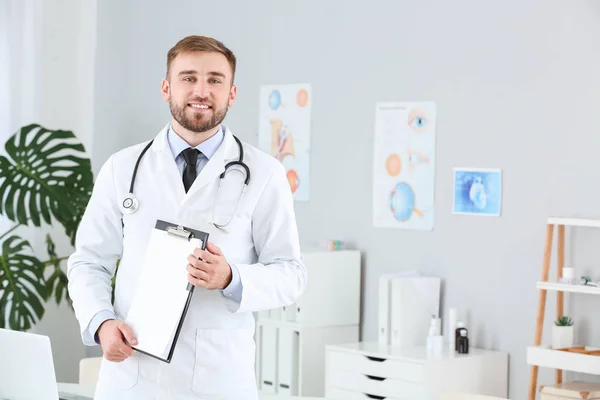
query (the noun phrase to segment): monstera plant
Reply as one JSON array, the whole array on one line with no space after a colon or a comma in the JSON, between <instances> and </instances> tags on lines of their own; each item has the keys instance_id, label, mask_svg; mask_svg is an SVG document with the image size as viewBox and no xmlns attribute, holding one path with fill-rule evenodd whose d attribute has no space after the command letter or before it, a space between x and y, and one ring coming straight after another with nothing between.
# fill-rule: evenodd
<instances>
[{"instance_id":1,"label":"monstera plant","mask_svg":"<svg viewBox=\"0 0 600 400\"><path fill-rule=\"evenodd\" d=\"M5 145L5 155L0 155L0 212L13 222L13 226L0 236L2 251L0 255L0 328L9 328L15 330L28 330L43 317L47 301L55 301L59 304L64 300L70 304L67 287L67 278L60 266L67 257L57 257L55 245L50 235L46 235L46 245L47 257L40 259L34 252L28 241L14 233L20 227L41 227L45 225L62 228L73 246L77 228L90 197L93 185L93 176L90 160L86 157L84 147L71 131L49 130L35 123L22 128L8 139Z\"/></svg>"}]
</instances>

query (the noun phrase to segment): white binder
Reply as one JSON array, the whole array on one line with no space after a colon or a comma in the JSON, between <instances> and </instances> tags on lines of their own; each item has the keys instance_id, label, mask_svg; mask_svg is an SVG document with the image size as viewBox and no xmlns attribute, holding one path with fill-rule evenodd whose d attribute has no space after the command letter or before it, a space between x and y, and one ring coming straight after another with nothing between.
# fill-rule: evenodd
<instances>
[{"instance_id":1,"label":"white binder","mask_svg":"<svg viewBox=\"0 0 600 400\"><path fill-rule=\"evenodd\" d=\"M299 333L289 327L279 327L278 355L278 375L277 373L278 388L277 393L292 396L298 395L298 379L299 367L298 363L299 353Z\"/></svg>"},{"instance_id":2,"label":"white binder","mask_svg":"<svg viewBox=\"0 0 600 400\"><path fill-rule=\"evenodd\" d=\"M392 329L391 322L393 310L392 309L392 280L401 278L419 276L418 271L407 271L403 272L390 274L384 274L379 276L378 321L378 341L380 344L389 345L391 344L391 333Z\"/></svg>"},{"instance_id":3,"label":"white binder","mask_svg":"<svg viewBox=\"0 0 600 400\"><path fill-rule=\"evenodd\" d=\"M180 226L159 220L152 231L137 283L133 300L127 316L125 320L132 329L136 337L138 344L132 347L137 351L153 357L165 362L170 363L185 316L192 298L194 286L188 283L188 273L186 269L189 255L197 248L205 249L208 238L208 233Z\"/></svg>"},{"instance_id":4,"label":"white binder","mask_svg":"<svg viewBox=\"0 0 600 400\"><path fill-rule=\"evenodd\" d=\"M277 388L277 352L278 348L277 329L275 326L262 325L261 346L261 356L260 365L261 371L260 375L261 379L260 384L261 389L266 393L276 394Z\"/></svg>"},{"instance_id":5,"label":"white binder","mask_svg":"<svg viewBox=\"0 0 600 400\"><path fill-rule=\"evenodd\" d=\"M391 346L410 346L425 345L432 316L439 317L439 310L441 279L437 277L418 276L401 278L392 280L391 287Z\"/></svg>"},{"instance_id":6,"label":"white binder","mask_svg":"<svg viewBox=\"0 0 600 400\"><path fill-rule=\"evenodd\" d=\"M391 328L390 321L391 317L390 313L391 309L390 305L391 297L391 279L387 276L380 276L379 282L378 317L378 343L385 345L390 345L390 334Z\"/></svg>"}]
</instances>

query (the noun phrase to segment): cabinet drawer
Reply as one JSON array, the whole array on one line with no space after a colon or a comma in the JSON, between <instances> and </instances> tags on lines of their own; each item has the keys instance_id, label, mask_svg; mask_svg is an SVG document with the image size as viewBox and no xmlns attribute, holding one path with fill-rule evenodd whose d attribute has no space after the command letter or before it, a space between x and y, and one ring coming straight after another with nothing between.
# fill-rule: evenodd
<instances>
[{"instance_id":1,"label":"cabinet drawer","mask_svg":"<svg viewBox=\"0 0 600 400\"><path fill-rule=\"evenodd\" d=\"M370 395L371 396L383 396L383 398L402 399L425 399L429 397L427 388L424 384L409 382L396 379L375 377L355 372L351 372L338 370L329 370L329 378L326 386ZM378 398L376 397L364 396L367 398Z\"/></svg>"},{"instance_id":2,"label":"cabinet drawer","mask_svg":"<svg viewBox=\"0 0 600 400\"><path fill-rule=\"evenodd\" d=\"M368 394L331 387L326 388L326 399L331 400L401 400L398 398L386 397Z\"/></svg>"},{"instance_id":3,"label":"cabinet drawer","mask_svg":"<svg viewBox=\"0 0 600 400\"><path fill-rule=\"evenodd\" d=\"M328 368L341 371L355 372L380 378L387 378L400 379L404 381L419 383L423 383L426 377L425 364L404 361L393 359L389 359L367 356L363 354L337 351L329 351L327 356Z\"/></svg>"}]
</instances>

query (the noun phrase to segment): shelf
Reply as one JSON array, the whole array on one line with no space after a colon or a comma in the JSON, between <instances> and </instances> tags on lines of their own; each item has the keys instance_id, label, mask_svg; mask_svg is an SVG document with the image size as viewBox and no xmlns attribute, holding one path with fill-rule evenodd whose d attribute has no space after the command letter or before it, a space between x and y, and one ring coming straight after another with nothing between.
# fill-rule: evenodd
<instances>
[{"instance_id":1,"label":"shelf","mask_svg":"<svg viewBox=\"0 0 600 400\"><path fill-rule=\"evenodd\" d=\"M550 217L547 222L548 224L559 225L572 226L587 227L600 228L600 219L584 218L578 218L556 217Z\"/></svg>"},{"instance_id":2,"label":"shelf","mask_svg":"<svg viewBox=\"0 0 600 400\"><path fill-rule=\"evenodd\" d=\"M556 350L542 346L538 347L532 346L527 348L527 364L532 365L576 372L596 375L600 375L600 356L589 355ZM596 350L596 348L586 347L589 350Z\"/></svg>"},{"instance_id":3,"label":"shelf","mask_svg":"<svg viewBox=\"0 0 600 400\"><path fill-rule=\"evenodd\" d=\"M583 285L576 285L566 284L553 282L549 282L537 281L537 289L542 289L556 291L569 292L576 293L595 294L600 295L600 287L589 286Z\"/></svg>"}]
</instances>

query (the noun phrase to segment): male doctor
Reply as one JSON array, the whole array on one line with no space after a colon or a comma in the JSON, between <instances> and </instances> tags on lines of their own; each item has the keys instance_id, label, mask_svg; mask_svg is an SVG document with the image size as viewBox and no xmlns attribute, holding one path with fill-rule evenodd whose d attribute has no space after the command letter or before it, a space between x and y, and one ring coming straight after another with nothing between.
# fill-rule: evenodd
<instances>
[{"instance_id":1,"label":"male doctor","mask_svg":"<svg viewBox=\"0 0 600 400\"><path fill-rule=\"evenodd\" d=\"M162 82L162 97L169 103L172 119L156 137L140 161L133 192L140 203L136 212L125 212L123 201L127 197L136 161L148 142L129 147L114 154L104 163L97 177L92 196L77 232L76 249L68 261L69 291L85 345L100 344L104 353L95 398L101 400L142 399L258 399L255 375L254 311L276 308L294 303L303 292L307 277L301 257L292 196L283 165L273 157L243 142L243 160L250 170L250 181L238 204L244 184L245 172L238 166L229 168L219 190L219 178L227 163L239 160L240 152L232 132L222 123L228 110L234 103L237 89L234 83L236 59L233 53L219 41L209 37L191 36L181 40L168 52L166 77ZM187 266L164 265L164 275L176 268L187 268L188 279L196 288L170 364L132 350L136 343L135 333L124 321L128 313L150 235L157 219L207 232L210 236L206 251L197 248L189 257ZM111 280L119 258L114 305L111 301ZM228 223L222 230L215 226Z\"/></svg>"}]
</instances>

